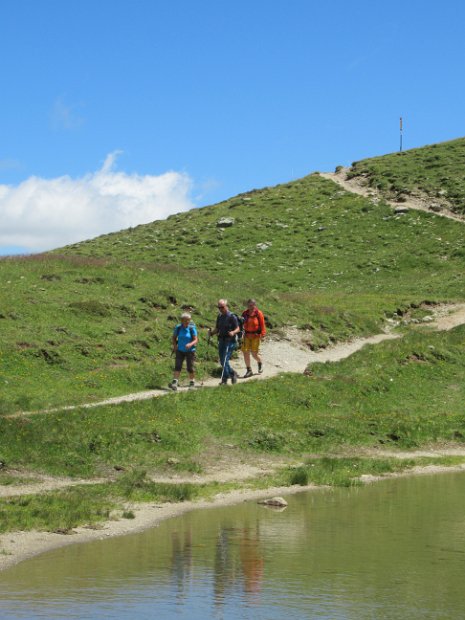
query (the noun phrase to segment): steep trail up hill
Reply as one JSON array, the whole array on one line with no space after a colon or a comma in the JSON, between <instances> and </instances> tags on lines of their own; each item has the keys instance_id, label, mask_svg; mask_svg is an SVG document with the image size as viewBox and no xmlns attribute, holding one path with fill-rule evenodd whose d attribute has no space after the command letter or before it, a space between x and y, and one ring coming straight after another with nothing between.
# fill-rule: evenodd
<instances>
[{"instance_id":1,"label":"steep trail up hill","mask_svg":"<svg viewBox=\"0 0 465 620\"><path fill-rule=\"evenodd\" d=\"M459 216L450 210L444 208L438 212L430 210L431 199L426 196L422 198L418 197L410 196L401 202L397 202L386 198L377 190L363 184L358 177L347 179L349 168L341 168L338 172L330 173L320 173L321 177L331 180L347 191L351 192L376 201L383 200L394 208L404 208L423 211L450 219L461 222L465 222L465 217Z\"/></svg>"}]
</instances>

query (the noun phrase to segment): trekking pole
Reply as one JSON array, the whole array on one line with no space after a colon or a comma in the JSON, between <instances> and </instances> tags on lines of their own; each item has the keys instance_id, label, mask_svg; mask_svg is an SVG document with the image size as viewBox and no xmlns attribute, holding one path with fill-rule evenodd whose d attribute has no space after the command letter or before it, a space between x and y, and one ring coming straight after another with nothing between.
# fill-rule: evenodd
<instances>
[{"instance_id":1,"label":"trekking pole","mask_svg":"<svg viewBox=\"0 0 465 620\"><path fill-rule=\"evenodd\" d=\"M210 329L208 333L207 344L207 353L206 355L207 361L210 361L210 351L211 337L211 333Z\"/></svg>"}]
</instances>

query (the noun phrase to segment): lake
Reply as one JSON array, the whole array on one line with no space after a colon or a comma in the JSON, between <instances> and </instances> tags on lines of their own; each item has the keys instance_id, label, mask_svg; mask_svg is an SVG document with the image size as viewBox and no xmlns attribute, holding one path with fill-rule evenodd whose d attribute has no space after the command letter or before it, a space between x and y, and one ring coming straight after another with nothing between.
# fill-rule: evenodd
<instances>
[{"instance_id":1,"label":"lake","mask_svg":"<svg viewBox=\"0 0 465 620\"><path fill-rule=\"evenodd\" d=\"M288 497L289 507L281 512L249 502L232 507L195 511L162 523L157 528L135 535L58 549L22 563L0 574L0 618L137 619L287 619L307 618L338 619L465 619L465 474L450 473L386 480L364 487L306 492Z\"/></svg>"}]
</instances>

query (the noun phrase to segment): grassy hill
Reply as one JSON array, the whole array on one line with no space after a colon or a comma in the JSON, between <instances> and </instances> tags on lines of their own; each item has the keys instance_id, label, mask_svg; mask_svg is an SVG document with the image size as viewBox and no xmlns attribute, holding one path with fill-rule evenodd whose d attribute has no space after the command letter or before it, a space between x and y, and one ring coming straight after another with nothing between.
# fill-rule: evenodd
<instances>
[{"instance_id":1,"label":"grassy hill","mask_svg":"<svg viewBox=\"0 0 465 620\"><path fill-rule=\"evenodd\" d=\"M462 411L465 380L465 328L442 334L408 332L403 339L367 348L340 363L315 366L310 376L284 375L272 380L238 385L231 389L175 394L150 401L38 416L7 418L8 413L83 402L164 385L171 375L170 334L182 310L189 308L200 331L199 375L210 375L217 367L206 349L206 327L214 323L217 298L228 297L234 310L241 310L247 297L257 297L272 333L292 324L307 330L309 347L316 349L330 343L380 331L389 316L422 316L433 303L465 300L462 283L465 266L464 224L416 210L397 216L389 205L343 191L334 183L314 174L294 182L249 192L215 205L35 256L0 260L0 325L2 329L0 356L0 484L18 483L16 470L89 477L104 476L109 482L46 495L0 501L0 530L65 527L107 518L111 510L128 500L173 501L216 492L229 485L155 485L144 472L201 472L213 462L253 461L257 454L280 454L305 464L249 483L259 485L317 482L351 484L358 473L395 470L412 464L358 458L361 449L422 446L431 442L464 442L465 432ZM460 209L459 191L463 176L460 164L464 140L360 162L351 170L390 194L401 191L444 192ZM306 459L307 454L332 456L322 460ZM352 454L348 461L333 456Z\"/></svg>"},{"instance_id":2,"label":"grassy hill","mask_svg":"<svg viewBox=\"0 0 465 620\"><path fill-rule=\"evenodd\" d=\"M371 158L355 162L349 172L349 178L357 178L364 181L370 187L380 190L387 198L396 199L401 201L411 195L427 196L432 204L442 205L461 215L465 214L465 137L451 141L392 154L381 157Z\"/></svg>"},{"instance_id":3,"label":"grassy hill","mask_svg":"<svg viewBox=\"0 0 465 620\"><path fill-rule=\"evenodd\" d=\"M387 316L412 308L421 313L421 303L463 299L461 280L465 265L462 224L415 211L396 217L389 206L342 191L333 183L314 174L297 181L240 195L221 203L67 247L44 255L0 260L0 272L4 286L0 294L1 356L2 391L0 413L88 401L165 385L171 372L170 333L182 310L189 308L201 333L200 374L210 374L215 365L207 359L206 327L214 323L217 298L226 296L235 310L242 310L247 297L256 297L264 310L269 327L276 330L287 324L311 329L311 348L318 348L332 342L379 331ZM232 225L225 227L225 217Z\"/></svg>"}]
</instances>

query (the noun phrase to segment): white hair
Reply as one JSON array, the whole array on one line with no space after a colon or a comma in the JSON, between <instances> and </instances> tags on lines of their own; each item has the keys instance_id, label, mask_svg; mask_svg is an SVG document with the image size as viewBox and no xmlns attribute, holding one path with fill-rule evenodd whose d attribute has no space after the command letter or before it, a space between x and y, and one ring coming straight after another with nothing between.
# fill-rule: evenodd
<instances>
[{"instance_id":1,"label":"white hair","mask_svg":"<svg viewBox=\"0 0 465 620\"><path fill-rule=\"evenodd\" d=\"M191 314L190 314L186 312L181 315L181 319L189 319L190 321L191 317Z\"/></svg>"}]
</instances>

